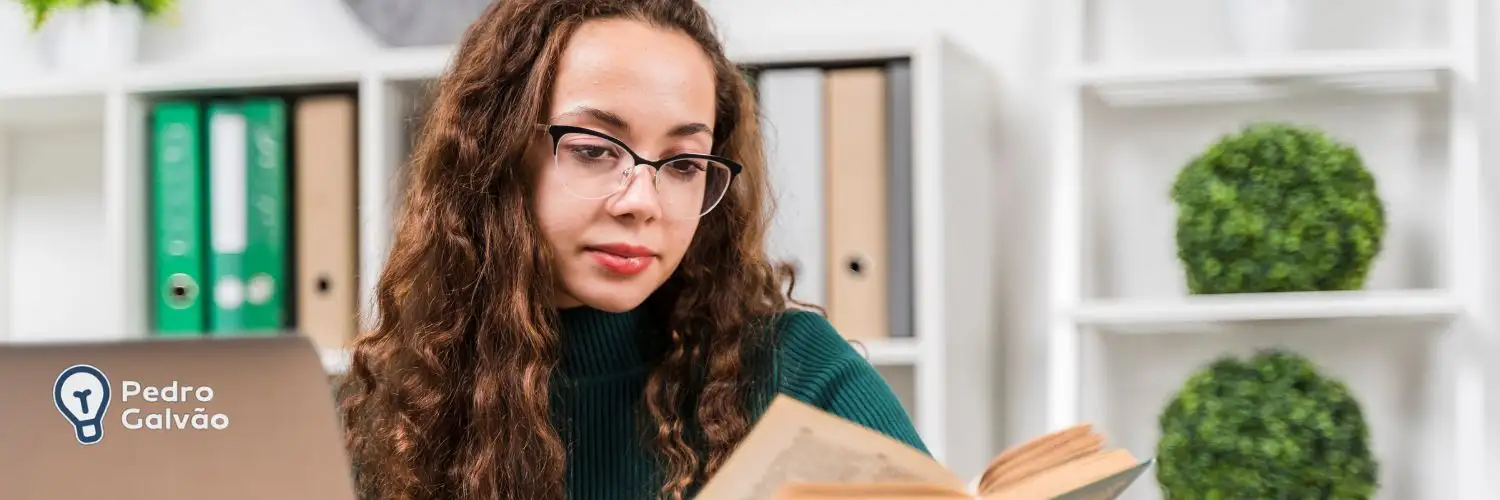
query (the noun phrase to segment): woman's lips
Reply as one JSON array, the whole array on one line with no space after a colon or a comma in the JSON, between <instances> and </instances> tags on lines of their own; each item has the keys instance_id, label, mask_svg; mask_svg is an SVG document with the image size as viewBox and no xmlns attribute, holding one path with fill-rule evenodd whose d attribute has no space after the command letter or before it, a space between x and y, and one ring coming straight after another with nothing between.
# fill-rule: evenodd
<instances>
[{"instance_id":1,"label":"woman's lips","mask_svg":"<svg viewBox=\"0 0 1500 500\"><path fill-rule=\"evenodd\" d=\"M634 275L643 272L656 260L654 253L643 247L620 244L593 246L586 248L586 252L601 266L610 271L624 275Z\"/></svg>"}]
</instances>

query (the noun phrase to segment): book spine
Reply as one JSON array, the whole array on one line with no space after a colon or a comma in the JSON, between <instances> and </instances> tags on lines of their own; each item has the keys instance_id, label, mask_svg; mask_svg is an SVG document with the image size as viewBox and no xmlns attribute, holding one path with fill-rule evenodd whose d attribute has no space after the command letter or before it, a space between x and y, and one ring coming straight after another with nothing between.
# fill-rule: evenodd
<instances>
[{"instance_id":1,"label":"book spine","mask_svg":"<svg viewBox=\"0 0 1500 500\"><path fill-rule=\"evenodd\" d=\"M826 306L828 275L826 218L827 214L825 179L827 174L824 137L825 123L824 75L822 68L789 68L768 70L760 73L758 86L762 111L762 125L775 209L767 240L768 253L776 262L788 262L794 266L796 281L791 298L804 303Z\"/></svg>"},{"instance_id":2,"label":"book spine","mask_svg":"<svg viewBox=\"0 0 1500 500\"><path fill-rule=\"evenodd\" d=\"M245 330L244 305L245 301L244 258L247 247L247 219L246 168L248 151L246 122L238 104L231 102L216 102L210 105L209 114L210 160L209 184L211 221L210 236L212 251L209 261L213 303L210 319L210 329L213 335L233 335Z\"/></svg>"},{"instance_id":3,"label":"book spine","mask_svg":"<svg viewBox=\"0 0 1500 500\"><path fill-rule=\"evenodd\" d=\"M264 334L278 334L287 327L287 291L290 285L286 272L289 249L289 218L287 104L280 98L254 98L246 101L242 106L248 141L245 181L248 220L245 227L247 240L242 263L246 289L243 327L247 333Z\"/></svg>"},{"instance_id":4,"label":"book spine","mask_svg":"<svg viewBox=\"0 0 1500 500\"><path fill-rule=\"evenodd\" d=\"M168 101L155 104L152 109L151 148L153 224L154 241L153 292L155 333L160 336L197 336L208 331L208 315L205 303L210 293L203 287L207 264L207 237L205 183L202 136L202 111L200 103L188 101Z\"/></svg>"},{"instance_id":5,"label":"book spine","mask_svg":"<svg viewBox=\"0 0 1500 500\"><path fill-rule=\"evenodd\" d=\"M883 68L858 67L828 70L825 82L827 188L828 280L828 313L830 322L847 338L863 340L886 339L890 337L888 282L889 275L888 220L888 182L887 75Z\"/></svg>"},{"instance_id":6,"label":"book spine","mask_svg":"<svg viewBox=\"0 0 1500 500\"><path fill-rule=\"evenodd\" d=\"M357 180L358 176L356 101L351 95L329 95L301 99L294 105L293 136L294 161L292 165L294 200L295 293L293 299L297 331L310 338L322 349L344 348L356 336L358 307L356 275L358 262Z\"/></svg>"},{"instance_id":7,"label":"book spine","mask_svg":"<svg viewBox=\"0 0 1500 500\"><path fill-rule=\"evenodd\" d=\"M914 300L914 227L913 142L911 69L909 61L902 60L887 65L888 133L888 192L887 215L889 225L888 240L888 285L887 290L890 331L890 337L903 338L915 336Z\"/></svg>"}]
</instances>

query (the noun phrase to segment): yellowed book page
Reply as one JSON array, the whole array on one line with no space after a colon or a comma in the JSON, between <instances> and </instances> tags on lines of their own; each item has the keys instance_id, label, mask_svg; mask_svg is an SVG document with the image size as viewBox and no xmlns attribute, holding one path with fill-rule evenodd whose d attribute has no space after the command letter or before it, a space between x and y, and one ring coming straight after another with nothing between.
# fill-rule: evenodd
<instances>
[{"instance_id":1,"label":"yellowed book page","mask_svg":"<svg viewBox=\"0 0 1500 500\"><path fill-rule=\"evenodd\" d=\"M983 495L984 500L1047 500L1090 484L1132 467L1139 463L1128 451L1120 449L1102 452L1032 476L990 493Z\"/></svg>"},{"instance_id":2,"label":"yellowed book page","mask_svg":"<svg viewBox=\"0 0 1500 500\"><path fill-rule=\"evenodd\" d=\"M1064 442L1082 439L1094 433L1091 424L1080 424L1071 427L1034 438L1017 446L1007 449L990 461L986 468L986 475L1001 471L1017 462L1025 460L1035 455Z\"/></svg>"},{"instance_id":3,"label":"yellowed book page","mask_svg":"<svg viewBox=\"0 0 1500 500\"><path fill-rule=\"evenodd\" d=\"M848 421L786 396L778 396L746 438L696 498L700 500L772 500L783 485L799 483L926 483L960 492L967 490L965 481L925 454L879 432Z\"/></svg>"},{"instance_id":4,"label":"yellowed book page","mask_svg":"<svg viewBox=\"0 0 1500 500\"><path fill-rule=\"evenodd\" d=\"M798 483L786 485L779 489L776 500L857 500L861 499L882 500L942 500L973 499L972 495L946 487L928 484L887 483L882 484Z\"/></svg>"},{"instance_id":5,"label":"yellowed book page","mask_svg":"<svg viewBox=\"0 0 1500 500\"><path fill-rule=\"evenodd\" d=\"M1004 463L1000 467L992 469L984 474L981 481L979 491L983 493L997 490L1030 476L1094 454L1103 450L1104 439L1101 435L1091 433L1066 440L1059 440L1048 444L1046 448L1038 448Z\"/></svg>"}]
</instances>

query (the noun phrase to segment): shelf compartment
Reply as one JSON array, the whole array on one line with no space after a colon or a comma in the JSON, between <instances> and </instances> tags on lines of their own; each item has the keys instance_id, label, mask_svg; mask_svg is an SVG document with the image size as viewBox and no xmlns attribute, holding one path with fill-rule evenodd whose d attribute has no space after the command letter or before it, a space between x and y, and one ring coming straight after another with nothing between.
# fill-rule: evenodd
<instances>
[{"instance_id":1,"label":"shelf compartment","mask_svg":"<svg viewBox=\"0 0 1500 500\"><path fill-rule=\"evenodd\" d=\"M1337 141L1354 146L1374 178L1386 212L1386 232L1364 288L1370 290L1420 290L1449 288L1453 280L1450 235L1453 161L1450 105L1440 95L1346 96L1249 104L1228 104L1202 107L1122 108L1092 105L1084 109L1089 116L1081 146L1083 186L1082 203L1084 299L1168 298L1189 295L1176 241L1178 210L1169 193L1181 169L1223 135L1238 132L1249 123L1275 121L1315 127Z\"/></svg>"},{"instance_id":2,"label":"shelf compartment","mask_svg":"<svg viewBox=\"0 0 1500 500\"><path fill-rule=\"evenodd\" d=\"M1462 314L1461 304L1451 294L1440 290L1417 290L1413 291L1352 291L1197 295L1177 298L1104 300L1090 302L1072 312L1072 319L1081 325L1094 327L1114 333L1136 334L1222 331L1208 326L1232 323L1266 322L1284 320L1338 320L1431 321L1444 322Z\"/></svg>"},{"instance_id":3,"label":"shelf compartment","mask_svg":"<svg viewBox=\"0 0 1500 500\"><path fill-rule=\"evenodd\" d=\"M1386 94L1431 93L1444 88L1452 68L1452 56L1444 51L1362 51L1309 53L1279 58L1236 58L1168 63L1146 63L1123 65L1084 66L1074 76L1078 84L1110 105L1122 107L1256 101L1335 93Z\"/></svg>"},{"instance_id":4,"label":"shelf compartment","mask_svg":"<svg viewBox=\"0 0 1500 500\"><path fill-rule=\"evenodd\" d=\"M1245 15L1230 2L1182 0L1082 0L1070 3L1076 8L1066 20L1074 23L1076 42L1080 44L1083 59L1097 61L1151 60L1225 57L1251 52L1236 41L1234 20ZM1462 15L1448 0L1324 0L1291 4L1297 15L1291 21L1302 27L1289 35L1288 48L1295 51L1395 50L1423 47L1445 47L1455 42L1450 25ZM1358 23L1343 22L1357 17Z\"/></svg>"},{"instance_id":5,"label":"shelf compartment","mask_svg":"<svg viewBox=\"0 0 1500 500\"><path fill-rule=\"evenodd\" d=\"M876 371L887 384L909 416L913 419L913 424L919 428L925 424L919 419L918 404L921 398L918 393L918 387L916 381L917 368L913 365L875 365Z\"/></svg>"},{"instance_id":6,"label":"shelf compartment","mask_svg":"<svg viewBox=\"0 0 1500 500\"><path fill-rule=\"evenodd\" d=\"M877 366L896 366L915 365L921 357L920 353L921 345L916 338L894 338L885 340L871 341L863 341L854 344L854 348L866 357L871 364Z\"/></svg>"},{"instance_id":7,"label":"shelf compartment","mask_svg":"<svg viewBox=\"0 0 1500 500\"><path fill-rule=\"evenodd\" d=\"M270 89L308 87L351 86L357 84L369 68L369 57L357 55L309 56L245 59L230 62L202 61L144 66L121 75L121 79L127 92L145 94L172 94L251 89Z\"/></svg>"},{"instance_id":8,"label":"shelf compartment","mask_svg":"<svg viewBox=\"0 0 1500 500\"><path fill-rule=\"evenodd\" d=\"M104 128L101 122L15 129L0 135L0 341L79 340L118 328L106 314L77 314L78 304L101 304L98 292L110 273L104 189Z\"/></svg>"},{"instance_id":9,"label":"shelf compartment","mask_svg":"<svg viewBox=\"0 0 1500 500\"><path fill-rule=\"evenodd\" d=\"M1388 322L1369 326L1308 324L1230 336L1112 336L1103 338L1098 362L1084 367L1092 386L1084 391L1084 418L1095 422L1121 446L1141 456L1154 455L1160 434L1158 418L1172 396L1192 374L1223 354L1233 354L1243 360L1260 349L1279 348L1299 353L1318 365L1321 372L1345 382L1359 402L1369 426L1372 448L1381 464L1382 497L1393 498L1458 498L1445 488L1450 486L1453 471L1453 392L1444 381L1453 376L1449 356L1459 343L1434 341L1426 329ZM1157 498L1144 492L1126 496L1132 499ZM1154 486L1140 489L1156 493Z\"/></svg>"}]
</instances>

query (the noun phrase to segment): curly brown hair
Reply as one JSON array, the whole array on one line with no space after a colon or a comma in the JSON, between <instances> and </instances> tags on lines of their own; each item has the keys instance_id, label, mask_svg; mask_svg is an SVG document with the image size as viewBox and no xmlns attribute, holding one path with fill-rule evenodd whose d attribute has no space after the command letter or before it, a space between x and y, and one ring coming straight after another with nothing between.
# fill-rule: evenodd
<instances>
[{"instance_id":1,"label":"curly brown hair","mask_svg":"<svg viewBox=\"0 0 1500 500\"><path fill-rule=\"evenodd\" d=\"M673 339L666 355L649 377L641 405L665 473L661 496L678 498L713 473L750 428L768 375L758 363L770 342L769 320L786 309L791 277L768 262L763 244L770 204L754 97L739 68L726 57L708 13L693 0L509 0L493 3L465 34L451 67L438 83L434 101L406 171L407 185L390 256L377 283L378 316L374 329L354 342L352 363L341 393L348 444L365 496L384 499L468 498L562 498L566 449L550 417L549 394L559 359L559 317L550 304L555 286L551 258L531 208L533 171L523 161L546 109L559 58L569 37L585 21L607 18L631 19L686 33L710 56L716 69L717 110L714 126L714 153L738 160L745 167L720 205L703 218L681 266L644 304L665 318Z\"/></svg>"}]
</instances>

